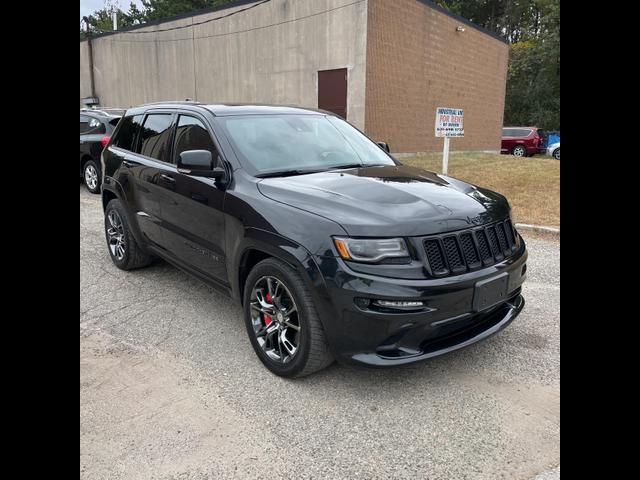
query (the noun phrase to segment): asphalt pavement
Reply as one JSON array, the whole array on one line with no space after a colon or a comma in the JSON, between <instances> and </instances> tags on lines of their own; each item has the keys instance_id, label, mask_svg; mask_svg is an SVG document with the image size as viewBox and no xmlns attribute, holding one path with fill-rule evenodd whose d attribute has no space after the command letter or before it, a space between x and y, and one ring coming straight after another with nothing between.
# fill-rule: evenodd
<instances>
[{"instance_id":1,"label":"asphalt pavement","mask_svg":"<svg viewBox=\"0 0 640 480\"><path fill-rule=\"evenodd\" d=\"M286 380L270 374L257 359L247 338L239 305L163 261L144 269L125 273L112 265L105 242L100 196L90 194L80 185L80 479L158 479L167 480L247 478L292 479L318 478L407 479L559 479L559 242L524 235L529 248L528 279L522 290L527 303L522 314L505 330L483 342L445 356L409 366L380 370L334 365L317 374L297 380Z\"/></svg>"}]
</instances>

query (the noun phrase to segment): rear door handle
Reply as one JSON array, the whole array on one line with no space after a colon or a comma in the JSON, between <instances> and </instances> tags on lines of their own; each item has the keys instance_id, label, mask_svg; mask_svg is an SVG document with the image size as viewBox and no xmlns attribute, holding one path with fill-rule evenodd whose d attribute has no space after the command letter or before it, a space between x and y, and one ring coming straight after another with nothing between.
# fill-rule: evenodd
<instances>
[{"instance_id":1,"label":"rear door handle","mask_svg":"<svg viewBox=\"0 0 640 480\"><path fill-rule=\"evenodd\" d=\"M133 166L133 162L132 164L131 162L127 160L124 160L121 162L123 166L127 167L131 167Z\"/></svg>"}]
</instances>

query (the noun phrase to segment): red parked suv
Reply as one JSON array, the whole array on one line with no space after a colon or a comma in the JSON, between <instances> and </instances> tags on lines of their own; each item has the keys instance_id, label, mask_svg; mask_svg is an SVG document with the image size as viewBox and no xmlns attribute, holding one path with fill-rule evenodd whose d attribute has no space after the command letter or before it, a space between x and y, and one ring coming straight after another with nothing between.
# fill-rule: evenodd
<instances>
[{"instance_id":1,"label":"red parked suv","mask_svg":"<svg viewBox=\"0 0 640 480\"><path fill-rule=\"evenodd\" d=\"M501 153L506 154L510 154L521 157L533 155L539 153L544 152L544 131L535 127L504 127L502 132Z\"/></svg>"}]
</instances>

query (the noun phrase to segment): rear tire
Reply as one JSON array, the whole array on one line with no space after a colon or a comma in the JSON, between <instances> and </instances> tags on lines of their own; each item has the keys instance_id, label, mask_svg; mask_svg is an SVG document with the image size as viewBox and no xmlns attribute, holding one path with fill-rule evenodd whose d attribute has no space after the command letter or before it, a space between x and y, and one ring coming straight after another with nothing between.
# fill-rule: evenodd
<instances>
[{"instance_id":1,"label":"rear tire","mask_svg":"<svg viewBox=\"0 0 640 480\"><path fill-rule=\"evenodd\" d=\"M515 145L512 150L512 154L517 157L526 157L527 153L526 148L522 145Z\"/></svg>"},{"instance_id":2,"label":"rear tire","mask_svg":"<svg viewBox=\"0 0 640 480\"><path fill-rule=\"evenodd\" d=\"M83 170L83 176L84 182L88 189L90 193L96 194L100 193L100 170L98 166L94 160L90 160L85 163Z\"/></svg>"},{"instance_id":3,"label":"rear tire","mask_svg":"<svg viewBox=\"0 0 640 480\"><path fill-rule=\"evenodd\" d=\"M105 211L105 232L109 253L115 266L123 270L131 270L149 265L153 261L153 257L142 250L131 233L126 213L119 199L113 199L108 204Z\"/></svg>"},{"instance_id":4,"label":"rear tire","mask_svg":"<svg viewBox=\"0 0 640 480\"><path fill-rule=\"evenodd\" d=\"M302 377L324 369L335 360L329 350L324 330L316 310L311 293L301 275L293 268L284 262L274 258L268 258L258 263L250 272L245 283L243 300L246 328L253 348L262 363L274 374L284 377ZM265 316L261 306L267 301L272 303L269 311L275 314ZM291 309L295 306L295 312L290 316L282 317L278 314ZM273 285L274 299L266 292ZM294 355L287 354L293 347L297 348ZM284 338L282 345L278 340L282 334ZM288 324L292 330L286 332ZM260 334L264 330L273 332Z\"/></svg>"}]
</instances>

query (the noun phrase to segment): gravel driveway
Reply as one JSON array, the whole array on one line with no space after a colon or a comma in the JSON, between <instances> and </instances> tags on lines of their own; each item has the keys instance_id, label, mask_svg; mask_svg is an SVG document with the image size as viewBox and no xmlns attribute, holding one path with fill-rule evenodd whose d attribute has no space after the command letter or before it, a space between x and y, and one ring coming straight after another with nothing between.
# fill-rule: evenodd
<instances>
[{"instance_id":1,"label":"gravel driveway","mask_svg":"<svg viewBox=\"0 0 640 480\"><path fill-rule=\"evenodd\" d=\"M337 366L299 380L286 380L270 374L257 359L247 338L239 305L164 262L131 273L118 270L111 262L105 244L100 196L90 194L80 185L80 467L82 479L111 479L341 478L516 479L559 479L559 242L529 238L528 280L524 285L525 310L511 326L486 341L463 350L419 364L385 370Z\"/></svg>"}]
</instances>

